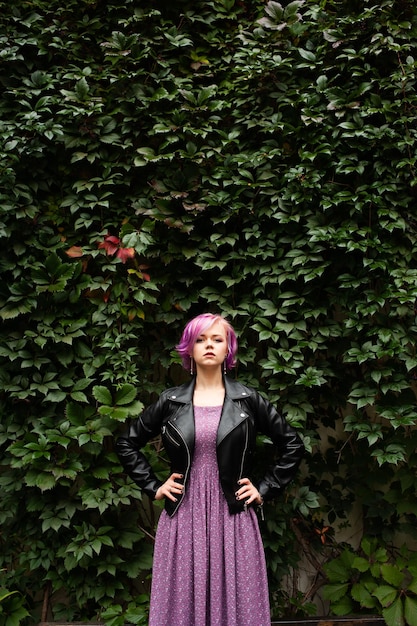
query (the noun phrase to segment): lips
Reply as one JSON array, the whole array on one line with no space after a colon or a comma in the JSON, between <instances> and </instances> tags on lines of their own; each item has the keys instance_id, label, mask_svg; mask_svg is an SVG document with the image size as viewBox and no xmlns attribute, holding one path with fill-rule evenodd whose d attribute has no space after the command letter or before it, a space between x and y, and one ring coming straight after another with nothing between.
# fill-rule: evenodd
<instances>
[{"instance_id":1,"label":"lips","mask_svg":"<svg viewBox=\"0 0 417 626\"><path fill-rule=\"evenodd\" d=\"M208 352L204 354L205 357L210 356L214 357L216 355L212 352Z\"/></svg>"}]
</instances>

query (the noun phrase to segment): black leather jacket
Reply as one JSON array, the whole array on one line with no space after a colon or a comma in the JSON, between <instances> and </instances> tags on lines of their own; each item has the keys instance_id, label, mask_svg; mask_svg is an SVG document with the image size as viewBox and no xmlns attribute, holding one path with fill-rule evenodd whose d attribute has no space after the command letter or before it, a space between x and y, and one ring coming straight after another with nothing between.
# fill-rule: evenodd
<instances>
[{"instance_id":1,"label":"black leather jacket","mask_svg":"<svg viewBox=\"0 0 417 626\"><path fill-rule=\"evenodd\" d=\"M217 434L217 457L221 486L232 514L244 510L244 502L236 500L235 493L239 487L238 480L245 477L251 479L252 464L257 433L263 433L271 439L277 448L277 459L258 483L254 483L265 501L275 496L292 480L304 453L304 446L299 436L269 402L254 390L224 376L225 397ZM129 424L125 433L116 441L116 451L125 470L132 479L153 499L162 482L158 480L141 449L148 441L161 433L163 444L171 463L171 472L182 473L185 487L183 495L176 495L177 502L165 499L165 508L170 516L174 515L184 497L193 457L195 429L194 424L193 397L195 378L188 383L164 391L156 402L147 408L139 418Z\"/></svg>"}]
</instances>

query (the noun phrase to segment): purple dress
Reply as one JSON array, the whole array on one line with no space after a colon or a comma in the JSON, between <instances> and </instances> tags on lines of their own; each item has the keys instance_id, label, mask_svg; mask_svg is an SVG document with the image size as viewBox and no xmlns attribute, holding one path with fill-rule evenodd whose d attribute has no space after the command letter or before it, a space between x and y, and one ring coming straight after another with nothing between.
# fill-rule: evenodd
<instances>
[{"instance_id":1,"label":"purple dress","mask_svg":"<svg viewBox=\"0 0 417 626\"><path fill-rule=\"evenodd\" d=\"M216 457L216 435L222 407L195 407L195 452L185 496L176 514L171 519L164 510L159 520L155 543L153 567L150 617L149 626L270 626L270 612L265 557L256 514L253 509L233 515L229 513L226 500L221 490Z\"/></svg>"}]
</instances>

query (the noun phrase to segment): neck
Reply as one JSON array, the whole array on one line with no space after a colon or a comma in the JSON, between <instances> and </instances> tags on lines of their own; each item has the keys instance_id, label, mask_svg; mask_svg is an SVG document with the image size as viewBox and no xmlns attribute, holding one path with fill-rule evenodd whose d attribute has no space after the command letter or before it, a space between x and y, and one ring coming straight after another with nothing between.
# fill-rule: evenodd
<instances>
[{"instance_id":1,"label":"neck","mask_svg":"<svg viewBox=\"0 0 417 626\"><path fill-rule=\"evenodd\" d=\"M195 388L201 390L207 389L222 388L224 387L222 372L220 368L216 368L215 370L202 370L201 368L197 368Z\"/></svg>"}]
</instances>

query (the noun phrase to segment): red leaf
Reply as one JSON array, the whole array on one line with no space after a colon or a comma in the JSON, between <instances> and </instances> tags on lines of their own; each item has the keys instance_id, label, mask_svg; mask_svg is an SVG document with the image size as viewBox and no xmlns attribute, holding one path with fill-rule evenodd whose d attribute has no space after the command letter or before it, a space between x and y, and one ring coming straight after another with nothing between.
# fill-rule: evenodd
<instances>
[{"instance_id":1,"label":"red leaf","mask_svg":"<svg viewBox=\"0 0 417 626\"><path fill-rule=\"evenodd\" d=\"M67 250L66 253L70 258L78 258L83 256L83 251L81 247L79 246L73 246Z\"/></svg>"},{"instance_id":2,"label":"red leaf","mask_svg":"<svg viewBox=\"0 0 417 626\"><path fill-rule=\"evenodd\" d=\"M135 254L135 252L134 248L119 248L118 252L117 253L117 257L120 258L123 263L125 263L128 259L129 258L133 258Z\"/></svg>"},{"instance_id":3,"label":"red leaf","mask_svg":"<svg viewBox=\"0 0 417 626\"><path fill-rule=\"evenodd\" d=\"M109 235L105 237L104 241L99 243L98 246L99 249L105 249L107 255L114 255L117 251L119 247L120 242L120 238L113 236Z\"/></svg>"}]
</instances>

